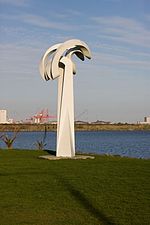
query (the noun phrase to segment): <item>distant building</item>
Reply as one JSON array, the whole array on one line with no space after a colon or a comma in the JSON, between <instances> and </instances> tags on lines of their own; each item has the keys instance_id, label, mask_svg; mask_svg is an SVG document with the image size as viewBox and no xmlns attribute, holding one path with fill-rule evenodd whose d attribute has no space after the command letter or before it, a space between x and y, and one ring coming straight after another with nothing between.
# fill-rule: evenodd
<instances>
[{"instance_id":1,"label":"distant building","mask_svg":"<svg viewBox=\"0 0 150 225\"><path fill-rule=\"evenodd\" d=\"M91 124L98 124L96 125L101 124L111 124L111 122L105 121L100 121L98 120L94 122L91 122Z\"/></svg>"},{"instance_id":2,"label":"distant building","mask_svg":"<svg viewBox=\"0 0 150 225\"><path fill-rule=\"evenodd\" d=\"M11 119L8 119L7 123L11 124L15 122L14 121L11 117Z\"/></svg>"},{"instance_id":3,"label":"distant building","mask_svg":"<svg viewBox=\"0 0 150 225\"><path fill-rule=\"evenodd\" d=\"M13 123L13 119L8 118L10 119L8 119L7 114L7 110L0 110L0 124Z\"/></svg>"},{"instance_id":4,"label":"distant building","mask_svg":"<svg viewBox=\"0 0 150 225\"><path fill-rule=\"evenodd\" d=\"M5 110L0 110L0 124L4 124L7 123L7 111Z\"/></svg>"},{"instance_id":5,"label":"distant building","mask_svg":"<svg viewBox=\"0 0 150 225\"><path fill-rule=\"evenodd\" d=\"M144 122L138 122L141 124L150 124L150 116L148 117L144 117Z\"/></svg>"},{"instance_id":6,"label":"distant building","mask_svg":"<svg viewBox=\"0 0 150 225\"><path fill-rule=\"evenodd\" d=\"M56 124L57 126L57 121L52 121L49 123L55 125Z\"/></svg>"},{"instance_id":7,"label":"distant building","mask_svg":"<svg viewBox=\"0 0 150 225\"><path fill-rule=\"evenodd\" d=\"M75 124L88 124L88 122L84 121L77 120L79 121L75 121Z\"/></svg>"},{"instance_id":8,"label":"distant building","mask_svg":"<svg viewBox=\"0 0 150 225\"><path fill-rule=\"evenodd\" d=\"M150 116L148 117L144 117L144 122L150 124Z\"/></svg>"}]
</instances>

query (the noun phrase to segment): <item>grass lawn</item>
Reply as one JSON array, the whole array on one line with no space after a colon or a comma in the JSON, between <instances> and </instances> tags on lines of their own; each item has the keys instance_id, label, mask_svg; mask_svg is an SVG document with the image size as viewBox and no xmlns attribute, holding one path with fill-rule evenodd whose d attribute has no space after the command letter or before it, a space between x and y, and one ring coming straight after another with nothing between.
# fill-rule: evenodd
<instances>
[{"instance_id":1,"label":"grass lawn","mask_svg":"<svg viewBox=\"0 0 150 225\"><path fill-rule=\"evenodd\" d=\"M150 160L134 159L106 156L98 156L94 159L80 160L66 160L50 161L37 158L40 155L49 154L41 151L0 150L0 225L89 225L146 225L150 224L150 210L149 206L150 202L150 182L149 178L150 172Z\"/></svg>"}]
</instances>

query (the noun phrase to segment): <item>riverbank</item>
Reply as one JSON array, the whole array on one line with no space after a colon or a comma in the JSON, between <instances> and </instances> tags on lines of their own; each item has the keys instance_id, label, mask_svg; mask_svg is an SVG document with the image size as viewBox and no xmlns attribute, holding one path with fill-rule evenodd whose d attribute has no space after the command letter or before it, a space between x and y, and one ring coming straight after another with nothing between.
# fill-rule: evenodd
<instances>
[{"instance_id":1,"label":"riverbank","mask_svg":"<svg viewBox=\"0 0 150 225\"><path fill-rule=\"evenodd\" d=\"M126 225L133 224L140 225L149 224L150 220L149 209L149 192L150 188L149 177L150 160L134 159L109 156L101 156L95 155L95 159L77 160L64 160L52 161L40 159L37 157L48 153L44 151L6 150L0 150L0 181L1 185L0 194L0 206L1 224L6 225L12 224L19 225L24 225L28 224L37 225L86 225L88 222L88 225Z\"/></svg>"},{"instance_id":2,"label":"riverbank","mask_svg":"<svg viewBox=\"0 0 150 225\"><path fill-rule=\"evenodd\" d=\"M146 130L150 130L150 124L112 124L75 124L75 130L78 131L105 131L110 130L114 131L125 130ZM57 125L55 124L0 124L0 132L20 130L18 131L27 131L31 132L36 131L44 131L46 127L47 132L48 131L56 131L57 127Z\"/></svg>"}]
</instances>

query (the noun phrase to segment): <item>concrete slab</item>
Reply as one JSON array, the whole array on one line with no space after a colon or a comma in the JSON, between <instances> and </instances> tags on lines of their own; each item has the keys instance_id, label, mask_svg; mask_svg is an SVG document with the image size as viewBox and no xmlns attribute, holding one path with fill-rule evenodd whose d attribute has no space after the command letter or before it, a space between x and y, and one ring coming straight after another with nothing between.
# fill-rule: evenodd
<instances>
[{"instance_id":1,"label":"concrete slab","mask_svg":"<svg viewBox=\"0 0 150 225\"><path fill-rule=\"evenodd\" d=\"M77 155L73 157L57 157L53 155L45 155L37 157L41 159L53 160L57 160L68 159L72 159L70 160L75 159L73 160L82 159L94 159L95 157L94 156L82 155Z\"/></svg>"}]
</instances>

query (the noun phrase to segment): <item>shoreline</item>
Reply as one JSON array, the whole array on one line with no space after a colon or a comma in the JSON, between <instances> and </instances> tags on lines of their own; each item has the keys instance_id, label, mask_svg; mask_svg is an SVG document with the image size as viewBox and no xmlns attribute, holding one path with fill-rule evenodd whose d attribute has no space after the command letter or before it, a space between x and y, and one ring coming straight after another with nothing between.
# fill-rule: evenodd
<instances>
[{"instance_id":1,"label":"shoreline","mask_svg":"<svg viewBox=\"0 0 150 225\"><path fill-rule=\"evenodd\" d=\"M150 131L150 124L75 124L75 131L114 131L133 131L144 130ZM45 131L45 129L48 131L56 131L57 129L57 125L55 124L0 124L0 132L14 131L19 130L20 132L24 131L28 132L39 131Z\"/></svg>"}]
</instances>

